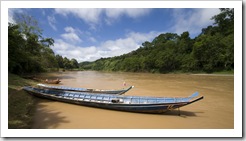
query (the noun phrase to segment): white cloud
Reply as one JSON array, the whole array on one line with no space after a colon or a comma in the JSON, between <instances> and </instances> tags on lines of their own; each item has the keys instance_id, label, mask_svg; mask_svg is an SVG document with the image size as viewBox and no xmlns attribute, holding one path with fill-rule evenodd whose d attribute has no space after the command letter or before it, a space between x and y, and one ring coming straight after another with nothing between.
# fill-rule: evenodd
<instances>
[{"instance_id":1,"label":"white cloud","mask_svg":"<svg viewBox=\"0 0 246 141\"><path fill-rule=\"evenodd\" d=\"M207 8L203 9L197 8L199 9L186 10L188 9L173 9L173 14L174 20L172 21L176 24L172 27L172 32L180 34L184 32L185 31L189 31L190 34L196 35L200 33L202 28L206 28L208 25L212 25L213 23L213 21L209 19L211 19L211 17L219 13L220 11L219 9Z\"/></svg>"},{"instance_id":2,"label":"white cloud","mask_svg":"<svg viewBox=\"0 0 246 141\"><path fill-rule=\"evenodd\" d=\"M56 52L54 53L56 53L69 58L71 59L74 58L78 60L78 62L85 61L94 61L102 57L104 58L107 57L111 57L121 55L132 51L136 49L141 46L142 43L146 41L152 41L153 38L160 34L160 32L156 32L152 31L153 32L145 33L131 32L127 34L126 34L125 38L121 38L114 40L108 40L104 42L103 42L97 46L87 46L89 47L75 45L70 43L65 40L61 39L56 39L55 42L54 47L51 48ZM71 31L69 30L71 29L67 28L68 30L66 31Z\"/></svg>"},{"instance_id":3,"label":"white cloud","mask_svg":"<svg viewBox=\"0 0 246 141\"><path fill-rule=\"evenodd\" d=\"M60 14L64 16L72 15L81 19L86 23L89 24L92 29L94 29L96 24L98 24L100 20L100 16L102 11L102 9L96 8L80 8L82 9L74 8L70 9L66 8L59 8L55 9L55 11L57 14Z\"/></svg>"},{"instance_id":4,"label":"white cloud","mask_svg":"<svg viewBox=\"0 0 246 141\"><path fill-rule=\"evenodd\" d=\"M145 9L139 8L108 8L110 9L105 8L101 9L102 8L80 8L82 9L74 8L70 9L64 8L58 8L54 11L58 14L62 15L66 17L71 14L72 15L81 19L90 26L90 28L95 30L98 25L102 24L103 21L107 23L105 24L112 24L113 21L124 15L131 18L137 18L143 16L147 14L151 11L151 9L143 8Z\"/></svg>"},{"instance_id":5,"label":"white cloud","mask_svg":"<svg viewBox=\"0 0 246 141\"><path fill-rule=\"evenodd\" d=\"M135 32L130 32L126 35L131 38L132 38L132 39L142 43L145 41L149 41L149 40L154 38L152 37L154 37L164 32L149 31L151 32L147 33L143 33Z\"/></svg>"},{"instance_id":6,"label":"white cloud","mask_svg":"<svg viewBox=\"0 0 246 141\"><path fill-rule=\"evenodd\" d=\"M94 43L98 41L93 37L89 37L88 39L90 42L94 42Z\"/></svg>"},{"instance_id":7,"label":"white cloud","mask_svg":"<svg viewBox=\"0 0 246 141\"><path fill-rule=\"evenodd\" d=\"M105 13L108 18L117 18L123 15L125 15L132 18L135 18L143 16L147 14L151 11L151 9L133 8L108 8L110 9L105 9Z\"/></svg>"},{"instance_id":8,"label":"white cloud","mask_svg":"<svg viewBox=\"0 0 246 141\"><path fill-rule=\"evenodd\" d=\"M56 20L54 16L47 16L48 22L51 27L53 30L57 31L57 29L55 25L56 21Z\"/></svg>"},{"instance_id":9,"label":"white cloud","mask_svg":"<svg viewBox=\"0 0 246 141\"><path fill-rule=\"evenodd\" d=\"M8 12L8 22L13 23L15 23L13 16L14 13L12 9L9 9Z\"/></svg>"},{"instance_id":10,"label":"white cloud","mask_svg":"<svg viewBox=\"0 0 246 141\"><path fill-rule=\"evenodd\" d=\"M42 15L45 16L46 14L45 10L43 9L41 9Z\"/></svg>"},{"instance_id":11,"label":"white cloud","mask_svg":"<svg viewBox=\"0 0 246 141\"><path fill-rule=\"evenodd\" d=\"M14 19L14 14L17 13L21 13L25 12L21 9L17 8L9 8L8 11L8 22L13 23L15 24L16 22Z\"/></svg>"},{"instance_id":12,"label":"white cloud","mask_svg":"<svg viewBox=\"0 0 246 141\"><path fill-rule=\"evenodd\" d=\"M66 27L63 29L67 32L69 32L72 33L70 32L74 33L75 31L75 29L71 27Z\"/></svg>"},{"instance_id":13,"label":"white cloud","mask_svg":"<svg viewBox=\"0 0 246 141\"><path fill-rule=\"evenodd\" d=\"M74 58L79 61L92 60L93 60L92 58L94 57L97 52L97 51L96 47L92 46L86 47L77 46L67 42L61 39L56 39L53 47L52 48L55 52L57 54L61 55L70 59Z\"/></svg>"},{"instance_id":14,"label":"white cloud","mask_svg":"<svg viewBox=\"0 0 246 141\"><path fill-rule=\"evenodd\" d=\"M146 41L150 41L150 43L153 39L155 37L161 33L162 32L158 32L152 31L148 33L131 32L127 34L125 38L122 38L114 40L109 40L105 42L102 43L100 47L103 52L101 54L102 57L107 57L118 56L123 54L128 53L134 50L135 50L140 47L142 43Z\"/></svg>"},{"instance_id":15,"label":"white cloud","mask_svg":"<svg viewBox=\"0 0 246 141\"><path fill-rule=\"evenodd\" d=\"M220 12L220 10L218 9L208 8L210 9L201 9L201 16L200 20L202 20L199 22L205 24L203 25L209 24L214 22L213 20L212 22L208 20L210 19L215 15L219 14Z\"/></svg>"},{"instance_id":16,"label":"white cloud","mask_svg":"<svg viewBox=\"0 0 246 141\"><path fill-rule=\"evenodd\" d=\"M77 35L80 31L77 29L76 31L74 28L70 27L65 27L65 29L63 29L67 32L61 35L61 37L67 41L73 43L78 43L82 42L82 41L78 35Z\"/></svg>"},{"instance_id":17,"label":"white cloud","mask_svg":"<svg viewBox=\"0 0 246 141\"><path fill-rule=\"evenodd\" d=\"M106 24L111 25L114 21L118 19L122 16L126 16L134 19L139 17L144 16L150 13L151 9L147 8L108 8L110 9L105 9L106 20L105 18L105 20Z\"/></svg>"}]
</instances>

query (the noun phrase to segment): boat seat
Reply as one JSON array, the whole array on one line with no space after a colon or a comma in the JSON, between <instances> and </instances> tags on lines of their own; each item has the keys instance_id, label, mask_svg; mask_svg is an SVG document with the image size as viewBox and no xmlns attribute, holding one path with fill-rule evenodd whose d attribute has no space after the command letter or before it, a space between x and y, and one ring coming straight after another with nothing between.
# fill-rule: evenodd
<instances>
[{"instance_id":1,"label":"boat seat","mask_svg":"<svg viewBox=\"0 0 246 141\"><path fill-rule=\"evenodd\" d=\"M123 99L112 99L111 102L114 103L123 103Z\"/></svg>"}]
</instances>

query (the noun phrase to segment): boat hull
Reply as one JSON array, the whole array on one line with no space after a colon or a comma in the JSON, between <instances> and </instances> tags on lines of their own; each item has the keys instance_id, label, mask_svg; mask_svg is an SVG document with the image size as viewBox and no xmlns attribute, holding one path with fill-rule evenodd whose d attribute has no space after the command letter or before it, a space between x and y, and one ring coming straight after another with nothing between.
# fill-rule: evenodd
<instances>
[{"instance_id":1,"label":"boat hull","mask_svg":"<svg viewBox=\"0 0 246 141\"><path fill-rule=\"evenodd\" d=\"M182 107L183 106L193 103L195 101L201 100L204 97L201 97L195 100L191 101L182 102L172 103L147 103L149 104L140 103L136 104L136 103L129 104L123 103L118 103L112 102L112 100L104 102L91 99L82 99L74 97L63 96L55 94L48 94L33 90L29 88L24 88L27 92L35 96L48 99L54 100L62 102L70 103L75 104L92 107L107 109L114 110L131 112L148 113L163 113L167 111ZM110 97L110 95L106 94L101 94L100 96ZM92 97L95 94L84 94ZM129 98L126 96L122 96L119 98Z\"/></svg>"}]
</instances>

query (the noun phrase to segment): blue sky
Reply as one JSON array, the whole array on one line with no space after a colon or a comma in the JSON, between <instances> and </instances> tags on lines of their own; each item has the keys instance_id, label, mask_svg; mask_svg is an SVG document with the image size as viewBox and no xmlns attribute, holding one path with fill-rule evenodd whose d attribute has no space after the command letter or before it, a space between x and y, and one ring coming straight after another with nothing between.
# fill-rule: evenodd
<instances>
[{"instance_id":1,"label":"blue sky","mask_svg":"<svg viewBox=\"0 0 246 141\"><path fill-rule=\"evenodd\" d=\"M50 9L52 8L29 8L27 9L9 9L8 16L8 21L14 23L13 14L16 13L24 13L33 16L38 21L40 29L43 29L43 37L50 37L55 40L55 44L51 47L55 53L61 55L70 59L74 58L78 60L78 62L87 61L93 61L102 57L109 57L121 55L137 49L145 41L151 41L160 34L168 32L180 34L186 31L189 31L190 37L194 37L201 33L201 29L213 24L213 21L209 19L220 12L220 9L204 8L187 9L167 8L156 8L152 9L148 8L108 8L110 9L102 8L83 8L79 9L73 8L68 9L64 8Z\"/></svg>"}]
</instances>

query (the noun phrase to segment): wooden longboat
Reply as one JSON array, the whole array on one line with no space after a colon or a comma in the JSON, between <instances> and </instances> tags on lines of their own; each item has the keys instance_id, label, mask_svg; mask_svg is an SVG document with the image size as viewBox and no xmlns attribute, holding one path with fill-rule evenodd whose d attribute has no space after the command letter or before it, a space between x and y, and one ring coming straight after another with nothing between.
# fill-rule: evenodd
<instances>
[{"instance_id":1,"label":"wooden longboat","mask_svg":"<svg viewBox=\"0 0 246 141\"><path fill-rule=\"evenodd\" d=\"M130 86L129 88L116 90L104 90L98 89L82 88L78 88L63 86L53 86L42 84L38 84L36 85L40 88L47 89L57 90L66 91L84 92L95 93L103 93L112 94L116 94L120 95L125 93L134 87L135 86Z\"/></svg>"},{"instance_id":2,"label":"wooden longboat","mask_svg":"<svg viewBox=\"0 0 246 141\"><path fill-rule=\"evenodd\" d=\"M58 84L62 81L58 79L51 80L53 79L42 79L34 77L33 79L32 77L33 80L38 81L42 83L51 84Z\"/></svg>"},{"instance_id":3,"label":"wooden longboat","mask_svg":"<svg viewBox=\"0 0 246 141\"><path fill-rule=\"evenodd\" d=\"M157 97L137 96L115 95L110 94L94 93L79 92L67 91L60 91L48 89L43 89L27 86L22 89L35 96L63 102L76 104L86 106L115 110L132 112L149 113L164 113L164 112L185 106L203 99L203 96L199 97L198 96L198 92L195 93L188 97Z\"/></svg>"},{"instance_id":4,"label":"wooden longboat","mask_svg":"<svg viewBox=\"0 0 246 141\"><path fill-rule=\"evenodd\" d=\"M54 80L46 80L42 82L44 82L48 84L59 84L61 81L58 79Z\"/></svg>"}]
</instances>

